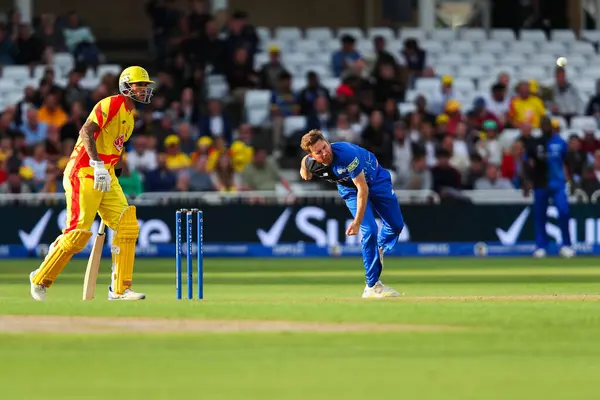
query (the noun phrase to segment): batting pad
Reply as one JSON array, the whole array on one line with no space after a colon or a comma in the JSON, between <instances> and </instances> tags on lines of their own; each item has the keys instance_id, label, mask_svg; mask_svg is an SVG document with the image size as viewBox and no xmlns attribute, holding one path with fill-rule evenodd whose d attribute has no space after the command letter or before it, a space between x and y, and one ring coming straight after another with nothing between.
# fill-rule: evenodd
<instances>
[{"instance_id":1,"label":"batting pad","mask_svg":"<svg viewBox=\"0 0 600 400\"><path fill-rule=\"evenodd\" d=\"M84 249L93 233L86 230L76 229L60 236L57 241L45 258L37 272L31 281L35 284L50 287L67 264L74 255Z\"/></svg>"},{"instance_id":2,"label":"batting pad","mask_svg":"<svg viewBox=\"0 0 600 400\"><path fill-rule=\"evenodd\" d=\"M113 271L112 288L114 293L121 294L132 285L132 281L135 253L136 242L139 235L139 227L136 215L136 210L135 206L128 206L121 215L119 220L119 224L114 236L111 250L113 259Z\"/></svg>"}]
</instances>

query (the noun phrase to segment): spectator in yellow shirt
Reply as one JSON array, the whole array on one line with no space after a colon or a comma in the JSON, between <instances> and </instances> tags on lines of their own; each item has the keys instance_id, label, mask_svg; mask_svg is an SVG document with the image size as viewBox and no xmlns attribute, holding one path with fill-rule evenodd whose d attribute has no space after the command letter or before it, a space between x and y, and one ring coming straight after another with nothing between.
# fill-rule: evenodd
<instances>
[{"instance_id":1,"label":"spectator in yellow shirt","mask_svg":"<svg viewBox=\"0 0 600 400\"><path fill-rule=\"evenodd\" d=\"M67 123L68 117L66 113L58 103L58 99L55 93L49 93L46 97L42 106L38 112L38 120L48 125L53 126L60 128Z\"/></svg>"},{"instance_id":2,"label":"spectator in yellow shirt","mask_svg":"<svg viewBox=\"0 0 600 400\"><path fill-rule=\"evenodd\" d=\"M185 169L190 168L192 164L190 157L186 154L181 151L180 144L180 140L178 136L174 135L170 135L165 138L164 144L166 149L166 166L169 171L176 172Z\"/></svg>"},{"instance_id":3,"label":"spectator in yellow shirt","mask_svg":"<svg viewBox=\"0 0 600 400\"><path fill-rule=\"evenodd\" d=\"M543 103L540 97L531 94L531 83L524 81L519 83L517 90L518 92L516 96L511 99L509 107L508 116L509 120L514 127L519 128L524 124L529 124L534 128L539 128L542 116L546 114L546 111Z\"/></svg>"}]
</instances>

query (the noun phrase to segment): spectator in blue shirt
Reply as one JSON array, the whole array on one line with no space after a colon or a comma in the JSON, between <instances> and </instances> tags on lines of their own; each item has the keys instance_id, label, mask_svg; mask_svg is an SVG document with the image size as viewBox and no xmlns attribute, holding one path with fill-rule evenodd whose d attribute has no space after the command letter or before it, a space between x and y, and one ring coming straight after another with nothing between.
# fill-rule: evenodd
<instances>
[{"instance_id":1,"label":"spectator in blue shirt","mask_svg":"<svg viewBox=\"0 0 600 400\"><path fill-rule=\"evenodd\" d=\"M333 53L332 58L332 66L335 77L339 77L346 68L350 67L352 63L361 58L360 53L355 49L356 42L355 38L349 35L344 35L341 39L341 49Z\"/></svg>"},{"instance_id":2,"label":"spectator in blue shirt","mask_svg":"<svg viewBox=\"0 0 600 400\"><path fill-rule=\"evenodd\" d=\"M278 81L278 89L272 92L271 103L271 109L274 116L286 117L296 115L299 113L299 106L295 95L292 90L291 81L292 75L286 71L279 72Z\"/></svg>"},{"instance_id":3,"label":"spectator in blue shirt","mask_svg":"<svg viewBox=\"0 0 600 400\"><path fill-rule=\"evenodd\" d=\"M292 90L291 81L291 75L287 71L283 71L279 74L278 81L278 89L272 92L271 101L271 112L273 131L273 143L274 149L278 149L284 132L283 133L284 120L285 118L299 114L300 108L295 95Z\"/></svg>"},{"instance_id":4,"label":"spectator in blue shirt","mask_svg":"<svg viewBox=\"0 0 600 400\"><path fill-rule=\"evenodd\" d=\"M46 139L48 129L48 125L44 123L38 122L38 110L34 108L27 109L26 120L20 127L20 130L24 133L26 141L28 145L34 145L43 141Z\"/></svg>"}]
</instances>

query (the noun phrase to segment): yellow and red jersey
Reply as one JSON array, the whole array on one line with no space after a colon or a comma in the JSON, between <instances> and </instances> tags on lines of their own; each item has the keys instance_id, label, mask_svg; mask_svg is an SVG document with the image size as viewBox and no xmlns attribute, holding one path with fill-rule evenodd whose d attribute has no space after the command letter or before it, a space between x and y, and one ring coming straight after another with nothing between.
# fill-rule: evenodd
<instances>
[{"instance_id":1,"label":"yellow and red jersey","mask_svg":"<svg viewBox=\"0 0 600 400\"><path fill-rule=\"evenodd\" d=\"M533 128L539 128L542 117L546 112L543 102L539 97L531 95L524 99L518 96L512 98L510 102L508 115L513 124L524 123L530 123Z\"/></svg>"},{"instance_id":2,"label":"yellow and red jersey","mask_svg":"<svg viewBox=\"0 0 600 400\"><path fill-rule=\"evenodd\" d=\"M126 97L122 95L115 95L103 99L97 103L87 119L97 124L99 129L94 135L97 150L102 161L104 162L107 169L112 170L114 166L120 159L125 143L132 134L134 125L134 109L128 109L126 101ZM72 177L77 176L82 177L89 176L93 176L93 168L89 166L90 159L83 145L81 137L77 141L65 170L65 175Z\"/></svg>"}]
</instances>

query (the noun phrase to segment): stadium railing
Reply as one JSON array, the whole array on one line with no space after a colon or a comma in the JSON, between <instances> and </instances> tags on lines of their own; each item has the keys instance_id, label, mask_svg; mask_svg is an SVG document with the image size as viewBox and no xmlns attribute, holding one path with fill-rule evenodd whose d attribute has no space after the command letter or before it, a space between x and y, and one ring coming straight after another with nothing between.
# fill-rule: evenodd
<instances>
[{"instance_id":1,"label":"stadium railing","mask_svg":"<svg viewBox=\"0 0 600 400\"><path fill-rule=\"evenodd\" d=\"M135 197L127 197L131 205L157 206L175 203L182 205L199 205L203 204L212 205L241 203L268 204L344 204L336 191L325 190L290 195L271 191L248 191L228 193L218 192L147 192ZM524 197L520 190L476 190L459 192L463 198L476 204L532 204L532 196ZM56 205L65 204L65 195L61 193L29 193L25 194L0 194L0 206L7 205L37 205L41 204ZM437 204L441 201L440 197L436 192L429 190L396 190L395 192L401 204ZM596 203L600 197L600 190L596 192L590 197L580 189L576 189L569 197L570 203Z\"/></svg>"}]
</instances>

